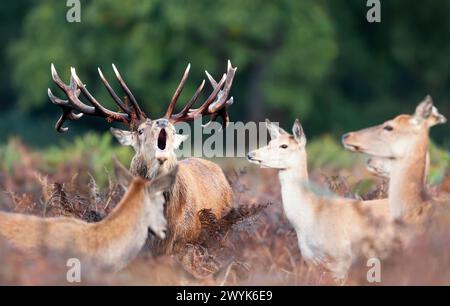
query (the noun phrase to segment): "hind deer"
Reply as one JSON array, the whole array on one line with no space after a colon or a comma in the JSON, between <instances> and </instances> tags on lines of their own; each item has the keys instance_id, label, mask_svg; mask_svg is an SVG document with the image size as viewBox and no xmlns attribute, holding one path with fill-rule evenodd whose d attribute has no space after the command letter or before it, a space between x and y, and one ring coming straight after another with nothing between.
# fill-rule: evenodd
<instances>
[{"instance_id":1,"label":"hind deer","mask_svg":"<svg viewBox=\"0 0 450 306\"><path fill-rule=\"evenodd\" d=\"M199 119L203 116L210 116L212 121L222 117L222 123L225 127L230 120L226 109L233 104L233 97L228 97L236 70L228 60L228 66L226 74L217 82L206 72L208 78L213 88L212 92L200 107L192 108L203 89L206 81L202 82L190 100L179 113L174 114L175 107L189 74L190 65L188 65L163 117L155 120L150 119L141 109L132 93L113 64L113 69L119 83L126 95L125 102L116 94L99 68L98 72L103 83L120 110L116 112L107 109L94 98L77 75L75 69L71 67L71 77L69 86L63 83L52 64L51 69L53 79L57 86L64 91L68 99L64 100L55 97L49 89L48 94L52 102L62 108L63 113L56 125L56 129L60 132L66 132L67 128L61 126L67 120L79 120L83 114L105 118L109 122L115 121L129 124L130 130L122 130L111 128L112 134L116 137L120 144L133 147L135 153L130 166L130 171L134 175L150 179L161 173L166 173L179 164L179 169L174 186L166 195L165 215L168 223L167 238L163 240L156 238L152 239L153 251L156 255L164 253L170 254L175 253L187 243L192 243L196 241L201 230L201 226L197 213L203 209L210 209L219 218L231 209L232 203L232 190L221 168L215 163L200 158L188 158L178 162L175 151L188 136L177 134L174 125L179 122L185 122ZM87 105L79 99L80 92L91 105Z\"/></svg>"},{"instance_id":2,"label":"hind deer","mask_svg":"<svg viewBox=\"0 0 450 306\"><path fill-rule=\"evenodd\" d=\"M384 178L389 179L392 167L392 162L390 159L375 157L370 157L367 162L367 169L372 173L380 177ZM440 114L435 106L433 106L432 112L430 116L426 119L430 128L436 125L445 123L446 121L445 117L441 114ZM426 159L426 163L424 180L424 184L426 183L426 179L428 172L430 161L429 153L427 153ZM420 108L417 108L415 116L419 116Z\"/></svg>"},{"instance_id":3,"label":"hind deer","mask_svg":"<svg viewBox=\"0 0 450 306\"><path fill-rule=\"evenodd\" d=\"M307 165L306 138L299 121L297 119L293 126L293 136L266 120L271 139L268 145L251 152L247 156L248 160L263 167L278 169L278 174L281 187L282 202L286 216L296 231L302 257L308 262L324 267L331 272L334 278L344 280L353 261L360 255L378 254L376 256L383 256L394 246L396 238L396 231L389 213L388 204L386 200L362 201L345 198L321 196L314 193L311 189L309 183Z\"/></svg>"},{"instance_id":4,"label":"hind deer","mask_svg":"<svg viewBox=\"0 0 450 306\"><path fill-rule=\"evenodd\" d=\"M406 223L421 223L429 217L432 210L432 200L427 192L425 182L428 163L429 128L437 124L442 124L446 122L446 118L438 112L437 108L433 106L432 98L428 95L417 107L414 115L400 115L379 125L343 135L342 140L344 146L351 151L366 153L378 159L388 160L383 171L390 173L389 192L389 204L391 213L393 217Z\"/></svg>"},{"instance_id":5,"label":"hind deer","mask_svg":"<svg viewBox=\"0 0 450 306\"><path fill-rule=\"evenodd\" d=\"M97 223L89 223L73 218L65 217L45 218L14 213L0 212L0 237L4 238L14 247L33 255L43 249L57 252L61 252L65 255L81 259L100 267L117 271L127 266L137 255L144 245L148 234L148 229L152 230L159 238L164 239L167 225L164 215L164 197L163 192L170 189L174 182L177 172L177 167L167 174L150 181L140 178L133 178L126 169L119 165L119 170L116 175L128 188L122 199L106 218Z\"/></svg>"}]
</instances>

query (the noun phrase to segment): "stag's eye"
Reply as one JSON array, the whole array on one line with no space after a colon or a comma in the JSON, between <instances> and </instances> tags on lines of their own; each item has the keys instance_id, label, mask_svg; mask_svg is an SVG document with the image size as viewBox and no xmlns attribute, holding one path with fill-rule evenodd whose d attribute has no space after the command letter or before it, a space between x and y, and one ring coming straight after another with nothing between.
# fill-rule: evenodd
<instances>
[{"instance_id":1,"label":"stag's eye","mask_svg":"<svg viewBox=\"0 0 450 306\"><path fill-rule=\"evenodd\" d=\"M389 131L389 132L393 130L393 127L389 125L388 125L384 127L384 130Z\"/></svg>"},{"instance_id":2,"label":"stag's eye","mask_svg":"<svg viewBox=\"0 0 450 306\"><path fill-rule=\"evenodd\" d=\"M284 144L279 146L281 147L279 148L286 149L288 148L288 145Z\"/></svg>"},{"instance_id":3,"label":"stag's eye","mask_svg":"<svg viewBox=\"0 0 450 306\"><path fill-rule=\"evenodd\" d=\"M138 132L139 135L142 135L144 133L144 129L139 129Z\"/></svg>"}]
</instances>

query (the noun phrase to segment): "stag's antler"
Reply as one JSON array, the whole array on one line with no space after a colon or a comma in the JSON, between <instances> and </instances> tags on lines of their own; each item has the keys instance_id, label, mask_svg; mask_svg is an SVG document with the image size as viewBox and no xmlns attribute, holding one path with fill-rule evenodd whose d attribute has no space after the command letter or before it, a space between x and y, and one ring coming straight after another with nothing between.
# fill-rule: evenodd
<instances>
[{"instance_id":1,"label":"stag's antler","mask_svg":"<svg viewBox=\"0 0 450 306\"><path fill-rule=\"evenodd\" d=\"M63 113L55 125L56 130L62 133L67 131L68 127L61 127L66 120L79 120L84 114L94 116L106 118L110 122L115 121L129 124L133 127L137 122L146 117L145 113L141 110L135 98L123 80L114 64L112 66L116 76L123 90L125 91L127 98L131 103L132 110L119 98L103 75L100 69L98 69L99 74L104 84L111 96L122 111L120 112L111 111L100 104L90 93L84 84L77 75L75 69L71 66L71 76L69 85L65 84L58 75L53 64L51 64L51 70L52 78L55 83L66 95L68 99L64 100L53 95L52 91L48 88L48 95L52 103L60 107ZM87 99L92 106L87 105L79 99L80 92Z\"/></svg>"},{"instance_id":2,"label":"stag's antler","mask_svg":"<svg viewBox=\"0 0 450 306\"><path fill-rule=\"evenodd\" d=\"M233 97L228 99L229 94L235 73L237 68L233 68L230 61L228 61L227 73L223 75L220 81L217 83L211 75L206 71L207 76L213 88L212 93L200 107L195 109L191 108L197 100L199 95L203 88L205 81L202 82L193 96L183 109L178 114L173 114L173 112L179 96L187 79L190 68L190 64L186 69L182 78L174 94L166 112L165 117L173 123L189 121L192 121L201 116L210 116L210 122L215 120L219 117L222 117L222 123L225 128L230 120L227 111L228 107L233 104Z\"/></svg>"}]
</instances>

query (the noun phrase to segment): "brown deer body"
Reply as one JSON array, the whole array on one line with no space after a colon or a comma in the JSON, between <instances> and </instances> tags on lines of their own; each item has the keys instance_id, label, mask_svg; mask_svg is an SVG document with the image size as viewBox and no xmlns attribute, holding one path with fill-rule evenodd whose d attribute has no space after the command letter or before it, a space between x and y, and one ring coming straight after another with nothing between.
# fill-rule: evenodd
<instances>
[{"instance_id":1,"label":"brown deer body","mask_svg":"<svg viewBox=\"0 0 450 306\"><path fill-rule=\"evenodd\" d=\"M187 68L178 87L175 92L164 117L154 120L149 119L140 109L135 99L123 81L115 66L113 66L116 76L131 102L132 110L115 94L101 72L100 77L122 112L113 112L104 108L87 90L72 68L71 84L67 85L62 82L52 65L52 75L55 82L67 95L68 101L62 100L55 97L49 91L49 96L53 103L63 108L63 115L56 125L57 130L64 132L68 128L61 128L64 120L76 120L84 113L130 124L131 129L127 131L112 128L111 131L122 145L132 146L135 152L130 167L131 174L150 179L168 172L178 164L179 170L174 186L166 195L165 215L168 223L167 237L163 240L156 238L152 239L153 252L159 254L164 253L173 254L188 243L194 243L200 234L200 221L197 213L203 209L210 209L219 218L229 211L232 205L232 190L223 172L219 166L209 161L196 158L189 158L178 162L175 151L187 137L176 133L174 125L178 122L192 121L203 116L211 116L211 120L221 117L225 127L229 120L227 109L233 102L233 98L228 98L236 69L228 62L227 72L218 83L207 73L208 78L213 88L212 92L203 104L198 108L192 108L203 88L205 82L203 81L187 105L178 113L174 114L175 105L189 74L190 64ZM88 106L78 99L80 92L94 106Z\"/></svg>"},{"instance_id":2,"label":"brown deer body","mask_svg":"<svg viewBox=\"0 0 450 306\"><path fill-rule=\"evenodd\" d=\"M48 218L12 213L0 212L0 237L4 238L14 247L31 254L44 250L56 251L99 266L117 271L127 266L129 262L135 258L145 243L149 227L154 233L164 240L167 224L163 213L164 197L163 192L171 188L174 182L176 170L151 182L141 178L134 178L122 199L108 216L98 223L89 223L72 218L64 217Z\"/></svg>"}]
</instances>

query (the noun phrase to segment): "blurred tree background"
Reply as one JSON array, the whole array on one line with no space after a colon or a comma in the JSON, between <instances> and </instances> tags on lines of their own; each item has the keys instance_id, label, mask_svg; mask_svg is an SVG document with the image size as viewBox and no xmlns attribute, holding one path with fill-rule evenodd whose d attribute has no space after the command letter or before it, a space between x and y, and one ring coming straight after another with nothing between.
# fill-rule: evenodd
<instances>
[{"instance_id":1,"label":"blurred tree background","mask_svg":"<svg viewBox=\"0 0 450 306\"><path fill-rule=\"evenodd\" d=\"M115 63L147 113L154 117L162 115L187 63L192 63L191 74L181 99L187 100L204 77L205 68L217 77L225 71L228 57L239 68L231 91L236 100L231 110L232 121L260 120L268 117L289 127L296 116L301 119L309 137L331 132L337 136L344 132L380 122L402 112L411 113L419 101L427 94L431 94L441 112L450 118L450 22L447 15L450 10L450 0L434 0L419 5L407 0L381 1L382 23L372 25L366 21L366 0L279 0L275 1L197 0L154 0L150 1L114 0L81 1L81 23L68 23L66 19L66 1L56 0L40 1L23 0L0 2L0 81L0 143L16 134L32 145L46 145L78 135L89 129L104 131L109 127L105 121L85 118L75 123L69 121L70 133L60 138L53 127L61 111L48 101L47 87L59 93L50 79L50 63L54 63L61 77L68 82L70 65L76 67L78 74L100 101L109 106L113 105L97 74L97 67L101 67L107 78L117 86L110 63ZM433 128L433 137L442 144L448 144L450 127L446 125Z\"/></svg>"}]
</instances>

